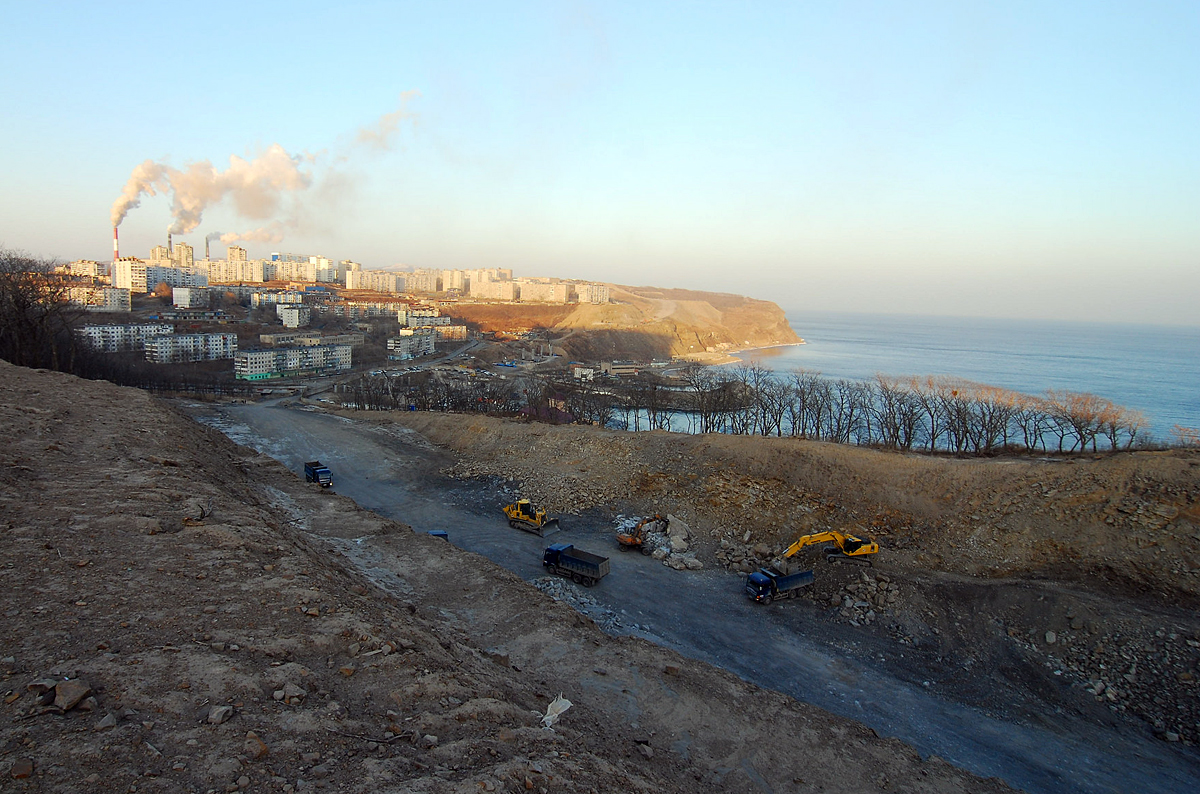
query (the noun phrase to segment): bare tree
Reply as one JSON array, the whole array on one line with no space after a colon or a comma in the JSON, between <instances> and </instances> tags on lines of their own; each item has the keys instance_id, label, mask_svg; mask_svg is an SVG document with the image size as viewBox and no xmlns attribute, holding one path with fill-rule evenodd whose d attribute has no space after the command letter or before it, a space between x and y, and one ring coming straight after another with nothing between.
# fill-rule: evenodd
<instances>
[{"instance_id":1,"label":"bare tree","mask_svg":"<svg viewBox=\"0 0 1200 794\"><path fill-rule=\"evenodd\" d=\"M51 260L32 257L20 251L0 249L0 357L19 366L70 369L78 348L72 332L81 312L66 301L68 282L61 276L52 272L57 263Z\"/></svg>"}]
</instances>

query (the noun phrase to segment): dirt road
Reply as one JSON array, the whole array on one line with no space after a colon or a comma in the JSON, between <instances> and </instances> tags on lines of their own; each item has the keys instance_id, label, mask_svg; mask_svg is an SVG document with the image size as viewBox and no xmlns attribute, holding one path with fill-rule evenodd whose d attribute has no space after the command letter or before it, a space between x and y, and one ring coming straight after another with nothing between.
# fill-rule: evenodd
<instances>
[{"instance_id":1,"label":"dirt road","mask_svg":"<svg viewBox=\"0 0 1200 794\"><path fill-rule=\"evenodd\" d=\"M1119 726L1109 727L1054 713L1044 714L1040 725L1014 719L1024 705L981 711L953 698L958 688L952 675L937 675L925 686L928 660L857 633L841 638L813 619L812 604L791 601L763 608L741 596L739 578L721 571L677 572L643 556L614 554L609 578L585 594L596 602L597 619L613 631L636 634L736 673L744 678L865 723L881 735L898 737L926 754L935 754L979 775L999 777L1010 785L1034 792L1180 791L1200 788L1200 765L1190 750L1158 742ZM267 453L299 473L305 460L320 459L334 471L335 490L367 509L406 522L419 531L446 530L455 545L490 558L527 580L541 576L542 538L510 529L499 516L498 507L507 496L507 484L464 484L439 474L452 460L414 433L392 425L355 422L285 401L281 403L190 408L195 417L222 430L234 440ZM596 513L565 519L561 538L598 553L613 549L610 515ZM342 538L343 550L366 569L385 565L378 549ZM988 687L991 671L963 669L959 675L970 678L966 691Z\"/></svg>"}]
</instances>

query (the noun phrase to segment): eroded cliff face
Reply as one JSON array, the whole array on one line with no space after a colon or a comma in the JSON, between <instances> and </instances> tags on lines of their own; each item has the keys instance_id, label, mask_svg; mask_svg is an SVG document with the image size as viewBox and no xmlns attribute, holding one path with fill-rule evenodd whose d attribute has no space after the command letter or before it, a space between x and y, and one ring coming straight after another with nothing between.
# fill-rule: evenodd
<instances>
[{"instance_id":1,"label":"eroded cliff face","mask_svg":"<svg viewBox=\"0 0 1200 794\"><path fill-rule=\"evenodd\" d=\"M455 317L476 324L484 331L515 332L542 329L550 331L567 354L583 359L619 358L648 359L707 354L775 345L800 343L801 339L789 325L782 309L772 302L737 295L686 290L610 285L613 303L601 305L542 306L527 304L460 305L448 310Z\"/></svg>"}]
</instances>

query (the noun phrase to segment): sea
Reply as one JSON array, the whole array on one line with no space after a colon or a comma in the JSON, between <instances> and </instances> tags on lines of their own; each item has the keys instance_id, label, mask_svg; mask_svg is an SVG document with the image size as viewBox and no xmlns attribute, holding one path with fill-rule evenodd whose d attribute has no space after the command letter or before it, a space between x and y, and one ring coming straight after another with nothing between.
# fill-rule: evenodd
<instances>
[{"instance_id":1,"label":"sea","mask_svg":"<svg viewBox=\"0 0 1200 794\"><path fill-rule=\"evenodd\" d=\"M1200 429L1200 327L1192 327L824 312L785 310L789 323L806 344L743 351L736 356L782 373L805 368L835 379L868 380L879 374L895 376L945 375L1034 395L1055 389L1098 395L1128 409L1141 411L1150 422L1153 439L1170 442L1174 425Z\"/></svg>"}]
</instances>

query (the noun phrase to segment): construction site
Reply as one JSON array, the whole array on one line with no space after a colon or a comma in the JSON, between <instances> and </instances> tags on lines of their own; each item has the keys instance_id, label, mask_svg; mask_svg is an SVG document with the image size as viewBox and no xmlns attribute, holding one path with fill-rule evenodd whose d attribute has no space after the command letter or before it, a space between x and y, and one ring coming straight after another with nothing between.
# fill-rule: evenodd
<instances>
[{"instance_id":1,"label":"construction site","mask_svg":"<svg viewBox=\"0 0 1200 794\"><path fill-rule=\"evenodd\" d=\"M790 439L620 431L427 412L360 413L290 396L256 403L167 401L105 383L1 364L0 419L11 442L0 485L5 537L0 772L11 790L50 791L976 791L1191 791L1200 781L1200 625L1195 610L1200 577L1200 457L1194 450L975 459L895 453Z\"/></svg>"}]
</instances>

